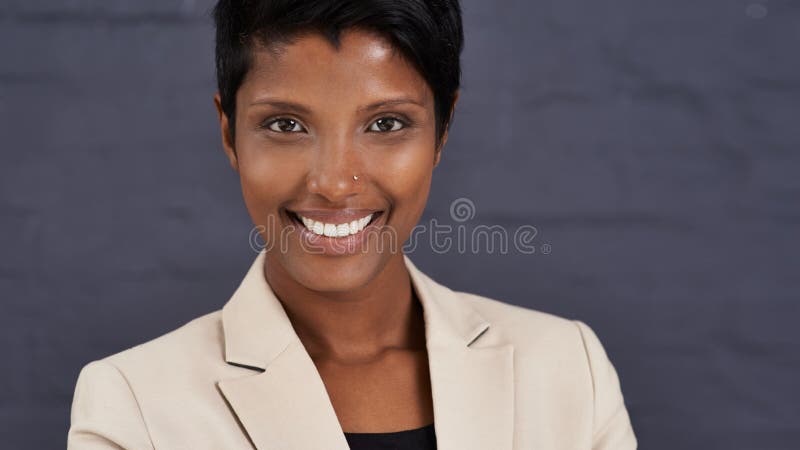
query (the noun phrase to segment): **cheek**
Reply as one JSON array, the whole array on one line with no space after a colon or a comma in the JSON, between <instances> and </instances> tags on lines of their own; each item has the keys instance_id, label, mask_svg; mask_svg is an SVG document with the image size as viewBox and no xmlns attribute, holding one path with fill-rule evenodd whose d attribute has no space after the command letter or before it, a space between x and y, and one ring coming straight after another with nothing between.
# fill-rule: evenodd
<instances>
[{"instance_id":1,"label":"cheek","mask_svg":"<svg viewBox=\"0 0 800 450\"><path fill-rule=\"evenodd\" d=\"M416 223L421 215L428 197L432 177L434 152L433 145L426 141L421 143L410 143L404 146L388 150L384 155L380 164L375 163L373 167L380 167L380 173L375 178L383 190L388 193L394 209L392 218L395 226L410 230Z\"/></svg>"},{"instance_id":2,"label":"cheek","mask_svg":"<svg viewBox=\"0 0 800 450\"><path fill-rule=\"evenodd\" d=\"M281 204L287 200L292 198L295 174L302 173L302 161L285 151L275 151L243 142L239 147L239 173L243 196L246 205L254 224L259 226L280 225L279 219L276 215Z\"/></svg>"}]
</instances>

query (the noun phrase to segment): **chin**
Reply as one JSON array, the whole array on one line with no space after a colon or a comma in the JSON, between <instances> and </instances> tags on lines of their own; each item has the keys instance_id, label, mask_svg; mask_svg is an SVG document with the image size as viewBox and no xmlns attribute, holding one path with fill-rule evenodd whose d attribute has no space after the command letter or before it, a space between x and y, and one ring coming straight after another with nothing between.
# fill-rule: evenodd
<instances>
[{"instance_id":1,"label":"chin","mask_svg":"<svg viewBox=\"0 0 800 450\"><path fill-rule=\"evenodd\" d=\"M345 256L329 256L309 254L304 254L297 256L293 254L283 254L278 257L288 275L301 285L310 290L320 292L342 292L355 291L366 285L379 274L390 258L391 254L364 253Z\"/></svg>"}]
</instances>

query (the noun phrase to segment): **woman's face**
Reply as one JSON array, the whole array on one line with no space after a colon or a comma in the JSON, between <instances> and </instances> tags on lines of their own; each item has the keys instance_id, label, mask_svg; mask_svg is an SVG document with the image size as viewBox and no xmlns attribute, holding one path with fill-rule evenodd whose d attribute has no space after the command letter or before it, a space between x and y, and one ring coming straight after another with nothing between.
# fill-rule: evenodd
<instances>
[{"instance_id":1,"label":"woman's face","mask_svg":"<svg viewBox=\"0 0 800 450\"><path fill-rule=\"evenodd\" d=\"M287 276L310 290L331 292L355 290L371 281L392 258L402 258L401 248L421 216L427 200L433 170L440 156L435 147L434 95L423 78L383 37L365 31L349 30L343 33L338 51L320 34L307 34L274 50L258 47L253 52L253 64L237 94L235 142L223 141L228 157L240 176L245 204L266 245L268 274ZM227 118L220 113L223 136L228 136ZM371 222L358 232L365 220L371 216ZM335 230L338 236L324 236Z\"/></svg>"}]
</instances>

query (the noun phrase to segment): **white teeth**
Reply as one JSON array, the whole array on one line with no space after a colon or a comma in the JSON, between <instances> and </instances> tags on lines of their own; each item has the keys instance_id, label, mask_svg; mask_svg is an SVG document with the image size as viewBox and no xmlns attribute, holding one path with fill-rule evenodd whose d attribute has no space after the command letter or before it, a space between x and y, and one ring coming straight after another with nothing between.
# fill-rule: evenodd
<instances>
[{"instance_id":1,"label":"white teeth","mask_svg":"<svg viewBox=\"0 0 800 450\"><path fill-rule=\"evenodd\" d=\"M324 226L321 222L314 222L312 227L311 230L316 234L322 235L323 234Z\"/></svg>"},{"instance_id":2,"label":"white teeth","mask_svg":"<svg viewBox=\"0 0 800 450\"><path fill-rule=\"evenodd\" d=\"M330 237L343 237L360 232L369 223L374 214L370 214L357 220L354 220L348 223L336 224L324 223L302 216L298 214L298 216L306 228L310 231L318 235L324 235Z\"/></svg>"}]
</instances>

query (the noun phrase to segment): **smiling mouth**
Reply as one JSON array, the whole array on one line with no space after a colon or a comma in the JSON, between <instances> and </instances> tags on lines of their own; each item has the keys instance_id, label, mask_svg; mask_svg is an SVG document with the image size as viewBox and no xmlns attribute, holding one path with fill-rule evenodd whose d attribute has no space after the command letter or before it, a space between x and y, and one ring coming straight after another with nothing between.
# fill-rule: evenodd
<instances>
[{"instance_id":1,"label":"smiling mouth","mask_svg":"<svg viewBox=\"0 0 800 450\"><path fill-rule=\"evenodd\" d=\"M298 225L303 227L311 233L316 235L334 238L343 238L357 234L376 221L383 213L383 211L377 211L344 223L332 223L315 220L290 210L286 210L292 221Z\"/></svg>"}]
</instances>

